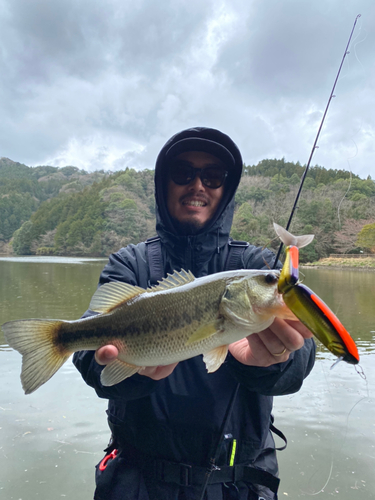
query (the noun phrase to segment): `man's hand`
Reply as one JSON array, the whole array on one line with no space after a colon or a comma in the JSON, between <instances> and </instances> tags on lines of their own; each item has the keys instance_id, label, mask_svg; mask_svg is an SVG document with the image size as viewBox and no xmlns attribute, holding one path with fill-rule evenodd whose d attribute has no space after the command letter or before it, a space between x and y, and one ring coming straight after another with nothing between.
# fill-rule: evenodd
<instances>
[{"instance_id":1,"label":"man's hand","mask_svg":"<svg viewBox=\"0 0 375 500\"><path fill-rule=\"evenodd\" d=\"M291 352L298 350L304 345L304 340L314 335L299 321L284 320L276 318L270 327L261 332L252 334L241 340L230 345L229 350L234 357L240 362L246 365L251 366L267 367L278 363L287 361Z\"/></svg>"},{"instance_id":2,"label":"man's hand","mask_svg":"<svg viewBox=\"0 0 375 500\"><path fill-rule=\"evenodd\" d=\"M168 365L164 366L160 366L146 367L140 370L139 374L142 375L147 376L154 380L159 380L165 378L171 374L178 363ZM95 354L95 358L98 364L102 365L106 365L110 363L116 359L118 355L118 349L113 345L107 345L98 349Z\"/></svg>"}]
</instances>

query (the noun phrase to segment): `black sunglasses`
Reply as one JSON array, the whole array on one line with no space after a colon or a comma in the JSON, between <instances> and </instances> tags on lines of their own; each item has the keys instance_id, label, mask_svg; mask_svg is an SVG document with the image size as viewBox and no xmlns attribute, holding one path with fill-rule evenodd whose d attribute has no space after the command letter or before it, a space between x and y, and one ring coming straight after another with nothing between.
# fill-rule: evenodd
<instances>
[{"instance_id":1,"label":"black sunglasses","mask_svg":"<svg viewBox=\"0 0 375 500\"><path fill-rule=\"evenodd\" d=\"M181 163L176 163L171 165L170 170L170 177L175 184L180 185L187 185L195 179L198 174L203 185L212 189L216 189L222 186L228 173L223 167L217 166L211 166L204 168L195 168L189 164Z\"/></svg>"}]
</instances>

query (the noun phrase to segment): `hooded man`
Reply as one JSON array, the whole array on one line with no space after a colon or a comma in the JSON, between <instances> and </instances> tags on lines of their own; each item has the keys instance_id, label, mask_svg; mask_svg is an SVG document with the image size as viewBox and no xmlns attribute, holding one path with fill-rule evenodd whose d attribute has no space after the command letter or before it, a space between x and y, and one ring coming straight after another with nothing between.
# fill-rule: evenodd
<instances>
[{"instance_id":1,"label":"hooded man","mask_svg":"<svg viewBox=\"0 0 375 500\"><path fill-rule=\"evenodd\" d=\"M276 319L270 327L231 345L225 362L216 372L208 374L200 356L170 366L150 367L111 387L102 386L99 376L104 365L116 359L118 352L115 346L105 346L96 351L83 351L74 355L74 363L87 383L95 389L99 397L108 399L108 422L112 432L112 438L105 457L97 467L95 500L199 500L205 487L206 472L212 455L217 455L217 468L211 473L204 498L211 500L239 499L244 500L277 499L278 473L275 446L271 433L273 419L271 415L273 396L297 392L314 365L315 347L312 335L300 322ZM155 170L156 224L157 237L121 249L111 256L100 277L99 285L116 280L146 288L175 270L188 269L197 277L235 268L264 269L273 264L275 257L272 252L243 242L232 242L229 237L234 211L234 197L242 174L242 158L237 146L228 136L215 129L197 127L177 133L165 144L157 158ZM233 393L237 394L224 430L222 426Z\"/></svg>"}]
</instances>

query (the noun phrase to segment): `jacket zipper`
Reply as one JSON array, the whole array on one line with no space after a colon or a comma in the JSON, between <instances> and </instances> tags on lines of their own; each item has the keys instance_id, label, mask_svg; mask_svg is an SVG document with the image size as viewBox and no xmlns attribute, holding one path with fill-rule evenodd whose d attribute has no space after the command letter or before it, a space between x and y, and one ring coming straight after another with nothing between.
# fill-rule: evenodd
<instances>
[{"instance_id":1,"label":"jacket zipper","mask_svg":"<svg viewBox=\"0 0 375 500\"><path fill-rule=\"evenodd\" d=\"M195 270L194 267L194 239L196 239L192 236L187 236L188 244L186 250L186 257L185 261L187 262L188 266L188 270L191 270L194 275Z\"/></svg>"}]
</instances>

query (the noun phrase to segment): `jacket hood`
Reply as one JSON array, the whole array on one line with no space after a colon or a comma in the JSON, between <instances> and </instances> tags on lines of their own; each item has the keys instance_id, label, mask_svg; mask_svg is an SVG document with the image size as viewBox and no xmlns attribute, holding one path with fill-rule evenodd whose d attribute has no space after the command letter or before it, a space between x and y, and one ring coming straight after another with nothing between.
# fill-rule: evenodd
<instances>
[{"instance_id":1,"label":"jacket hood","mask_svg":"<svg viewBox=\"0 0 375 500\"><path fill-rule=\"evenodd\" d=\"M217 211L212 219L199 231L194 236L195 241L200 241L208 250L207 246L220 247L227 243L233 219L234 205L234 197L241 178L243 164L240 151L230 137L216 129L201 127L196 127L181 131L168 140L161 150L156 160L155 173L156 224L157 233L165 244L182 245L186 244L186 239L190 235L182 236L178 234L167 209L168 159L171 151L175 151L175 155L188 150L196 150L209 152L223 159L228 167L228 175L225 182L224 194Z\"/></svg>"}]
</instances>

